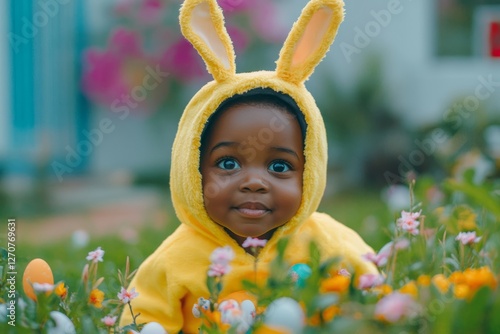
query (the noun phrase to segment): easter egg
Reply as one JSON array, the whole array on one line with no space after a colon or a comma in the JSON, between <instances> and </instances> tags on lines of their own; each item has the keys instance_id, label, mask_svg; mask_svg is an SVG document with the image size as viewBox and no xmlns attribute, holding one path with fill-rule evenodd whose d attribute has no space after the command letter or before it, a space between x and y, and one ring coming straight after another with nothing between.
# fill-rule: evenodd
<instances>
[{"instance_id":1,"label":"easter egg","mask_svg":"<svg viewBox=\"0 0 500 334\"><path fill-rule=\"evenodd\" d=\"M50 317L54 322L54 327L48 327L46 333L49 334L76 334L76 331L74 326L70 319L67 316L60 312L56 311L52 311L51 313L50 311Z\"/></svg>"},{"instance_id":2,"label":"easter egg","mask_svg":"<svg viewBox=\"0 0 500 334\"><path fill-rule=\"evenodd\" d=\"M306 280L310 277L312 273L312 270L307 264L299 263L292 266L289 271L289 274L298 287L304 287L305 285Z\"/></svg>"},{"instance_id":3,"label":"easter egg","mask_svg":"<svg viewBox=\"0 0 500 334\"><path fill-rule=\"evenodd\" d=\"M155 322L151 322L147 324L146 324L141 331L140 334L167 334L167 332L165 330L159 323Z\"/></svg>"},{"instance_id":4,"label":"easter egg","mask_svg":"<svg viewBox=\"0 0 500 334\"><path fill-rule=\"evenodd\" d=\"M26 267L24 271L23 278L23 288L26 295L31 299L36 301L36 294L33 288L32 284L35 283L44 284L42 283L54 285L54 280L51 268L44 260L38 258L31 261Z\"/></svg>"},{"instance_id":5,"label":"easter egg","mask_svg":"<svg viewBox=\"0 0 500 334\"><path fill-rule=\"evenodd\" d=\"M283 297L275 300L269 305L264 315L264 324L270 328L277 329L293 334L301 334L305 325L305 315L299 303L293 299L288 297Z\"/></svg>"}]
</instances>

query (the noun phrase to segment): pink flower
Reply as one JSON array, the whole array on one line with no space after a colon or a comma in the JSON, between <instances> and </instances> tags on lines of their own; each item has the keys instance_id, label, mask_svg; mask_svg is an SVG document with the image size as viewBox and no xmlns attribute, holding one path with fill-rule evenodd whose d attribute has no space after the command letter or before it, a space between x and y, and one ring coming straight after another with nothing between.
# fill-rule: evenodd
<instances>
[{"instance_id":1,"label":"pink flower","mask_svg":"<svg viewBox=\"0 0 500 334\"><path fill-rule=\"evenodd\" d=\"M253 30L263 39L268 42L275 43L282 42L286 37L289 30L287 23L286 14L275 5L272 1L264 0L253 0L252 5L249 9L250 21Z\"/></svg>"},{"instance_id":2,"label":"pink flower","mask_svg":"<svg viewBox=\"0 0 500 334\"><path fill-rule=\"evenodd\" d=\"M138 15L138 20L143 24L149 25L153 25L158 22L162 18L164 11L163 12L164 6L163 1L159 0L143 0Z\"/></svg>"},{"instance_id":3,"label":"pink flower","mask_svg":"<svg viewBox=\"0 0 500 334\"><path fill-rule=\"evenodd\" d=\"M351 277L351 274L347 269L343 268L341 269L337 272L338 275L346 277Z\"/></svg>"},{"instance_id":4,"label":"pink flower","mask_svg":"<svg viewBox=\"0 0 500 334\"><path fill-rule=\"evenodd\" d=\"M137 32L120 27L115 30L112 34L108 43L109 50L118 55L126 56L130 56L141 57L143 53L142 50L142 43L140 35L137 34Z\"/></svg>"},{"instance_id":5,"label":"pink flower","mask_svg":"<svg viewBox=\"0 0 500 334\"><path fill-rule=\"evenodd\" d=\"M400 250L408 248L410 243L408 239L404 238L397 240L395 244L392 241L383 246L380 251L376 254L370 253L365 254L361 257L373 263L379 267L381 267L387 264L388 259L391 255L393 250Z\"/></svg>"},{"instance_id":6,"label":"pink flower","mask_svg":"<svg viewBox=\"0 0 500 334\"><path fill-rule=\"evenodd\" d=\"M366 289L374 287L381 285L384 281L384 277L382 275L372 274L364 274L359 277L358 286L359 289Z\"/></svg>"},{"instance_id":7,"label":"pink flower","mask_svg":"<svg viewBox=\"0 0 500 334\"><path fill-rule=\"evenodd\" d=\"M102 321L106 326L111 327L116 323L117 317L118 316L110 316L108 315L101 319L101 323Z\"/></svg>"},{"instance_id":8,"label":"pink flower","mask_svg":"<svg viewBox=\"0 0 500 334\"><path fill-rule=\"evenodd\" d=\"M249 43L248 44L248 39L249 39L246 32L235 26L227 25L226 29L233 43L236 52L243 52L247 47Z\"/></svg>"},{"instance_id":9,"label":"pink flower","mask_svg":"<svg viewBox=\"0 0 500 334\"><path fill-rule=\"evenodd\" d=\"M397 226L401 228L403 230L413 235L418 235L419 233L418 226L419 228L420 223L418 220L421 214L421 211L417 212L410 212L402 211L401 216L402 217L397 220Z\"/></svg>"},{"instance_id":10,"label":"pink flower","mask_svg":"<svg viewBox=\"0 0 500 334\"><path fill-rule=\"evenodd\" d=\"M208 276L213 277L220 277L230 272L231 268L232 267L227 264L219 263L213 263L209 266L208 275Z\"/></svg>"},{"instance_id":11,"label":"pink flower","mask_svg":"<svg viewBox=\"0 0 500 334\"><path fill-rule=\"evenodd\" d=\"M212 253L210 257L210 261L214 264L219 264L226 265L231 261L234 259L234 253L233 249L229 246L225 246L223 247L219 247L215 249Z\"/></svg>"},{"instance_id":12,"label":"pink flower","mask_svg":"<svg viewBox=\"0 0 500 334\"><path fill-rule=\"evenodd\" d=\"M171 45L161 57L161 67L167 69L167 71L175 77L184 82L188 82L207 75L207 73L199 55L190 42L183 38Z\"/></svg>"},{"instance_id":13,"label":"pink flower","mask_svg":"<svg viewBox=\"0 0 500 334\"><path fill-rule=\"evenodd\" d=\"M98 247L96 250L89 252L87 258L86 256L86 260L91 261L95 263L99 262L103 262L103 257L105 252L100 248L102 247Z\"/></svg>"},{"instance_id":14,"label":"pink flower","mask_svg":"<svg viewBox=\"0 0 500 334\"><path fill-rule=\"evenodd\" d=\"M268 240L249 237L243 242L242 246L243 248L247 248L252 247L250 248L264 247L267 243L267 241Z\"/></svg>"},{"instance_id":15,"label":"pink flower","mask_svg":"<svg viewBox=\"0 0 500 334\"><path fill-rule=\"evenodd\" d=\"M133 288L129 291L128 291L123 287L122 287L120 292L117 295L119 299L123 304L127 304L128 303L139 295L135 290L135 288Z\"/></svg>"},{"instance_id":16,"label":"pink flower","mask_svg":"<svg viewBox=\"0 0 500 334\"><path fill-rule=\"evenodd\" d=\"M470 231L472 232L460 232L455 239L455 240L459 241L464 245L470 245L476 243L478 243L481 239L481 237L477 237L475 231Z\"/></svg>"},{"instance_id":17,"label":"pink flower","mask_svg":"<svg viewBox=\"0 0 500 334\"><path fill-rule=\"evenodd\" d=\"M377 319L393 323L397 321L406 316L413 317L418 313L419 308L418 304L414 301L410 295L394 292L384 297L376 304L374 314Z\"/></svg>"},{"instance_id":18,"label":"pink flower","mask_svg":"<svg viewBox=\"0 0 500 334\"><path fill-rule=\"evenodd\" d=\"M242 11L248 8L249 2L248 0L218 0L218 3L221 8L225 11L232 12L237 12Z\"/></svg>"}]
</instances>

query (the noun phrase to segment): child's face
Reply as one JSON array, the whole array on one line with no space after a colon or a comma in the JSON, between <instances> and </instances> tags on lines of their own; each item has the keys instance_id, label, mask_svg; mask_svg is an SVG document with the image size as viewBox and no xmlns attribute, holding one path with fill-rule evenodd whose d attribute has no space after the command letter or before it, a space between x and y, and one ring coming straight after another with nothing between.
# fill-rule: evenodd
<instances>
[{"instance_id":1,"label":"child's face","mask_svg":"<svg viewBox=\"0 0 500 334\"><path fill-rule=\"evenodd\" d=\"M204 204L209 216L220 225L231 231L231 235L239 242L246 237L258 237L269 239L275 229L289 221L296 213L301 203L302 191L302 179L304 166L303 141L300 127L296 119L286 112L270 105L234 105L223 112L210 128L201 157L201 170L203 181Z\"/></svg>"}]
</instances>

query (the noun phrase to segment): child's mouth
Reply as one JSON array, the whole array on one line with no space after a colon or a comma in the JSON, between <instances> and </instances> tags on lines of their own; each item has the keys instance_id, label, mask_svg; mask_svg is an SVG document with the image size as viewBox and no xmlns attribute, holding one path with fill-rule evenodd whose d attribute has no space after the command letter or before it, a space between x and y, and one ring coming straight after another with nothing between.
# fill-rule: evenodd
<instances>
[{"instance_id":1,"label":"child's mouth","mask_svg":"<svg viewBox=\"0 0 500 334\"><path fill-rule=\"evenodd\" d=\"M271 210L261 203L253 202L247 202L235 207L235 209L238 213L244 217L249 218L259 218L265 215L270 212L271 212Z\"/></svg>"}]
</instances>

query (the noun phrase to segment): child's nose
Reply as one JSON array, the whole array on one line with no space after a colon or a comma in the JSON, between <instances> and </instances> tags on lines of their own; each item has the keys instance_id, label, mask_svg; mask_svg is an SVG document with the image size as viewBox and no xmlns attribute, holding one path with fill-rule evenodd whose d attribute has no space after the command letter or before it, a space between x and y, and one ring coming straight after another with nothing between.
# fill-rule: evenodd
<instances>
[{"instance_id":1,"label":"child's nose","mask_svg":"<svg viewBox=\"0 0 500 334\"><path fill-rule=\"evenodd\" d=\"M266 192L270 189L267 182L262 174L262 172L257 170L249 170L245 172L244 177L240 186L240 191L247 192Z\"/></svg>"}]
</instances>

